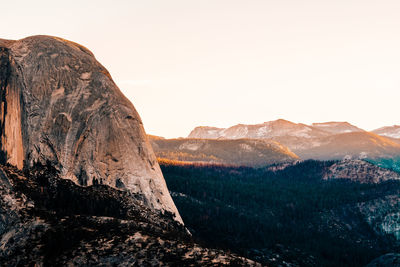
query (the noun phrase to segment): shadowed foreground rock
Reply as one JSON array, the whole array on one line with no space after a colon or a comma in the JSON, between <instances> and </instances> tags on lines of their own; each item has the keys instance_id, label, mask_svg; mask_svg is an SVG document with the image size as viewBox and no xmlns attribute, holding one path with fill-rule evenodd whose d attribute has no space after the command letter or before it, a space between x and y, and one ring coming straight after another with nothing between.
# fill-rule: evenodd
<instances>
[{"instance_id":1,"label":"shadowed foreground rock","mask_svg":"<svg viewBox=\"0 0 400 267\"><path fill-rule=\"evenodd\" d=\"M170 196L158 164L146 137L140 117L129 100L118 89L107 70L98 62L90 51L81 45L57 37L43 36L35 36L15 41L0 39L0 130L1 134L0 151L0 163L9 163L19 168L32 167L35 162L45 163L49 161L61 172L61 177L69 179L82 186L89 186L93 184L103 184L141 194L144 203L149 207L172 212L180 222L181 219Z\"/></svg>"},{"instance_id":2,"label":"shadowed foreground rock","mask_svg":"<svg viewBox=\"0 0 400 267\"><path fill-rule=\"evenodd\" d=\"M251 261L222 251L204 248L192 242L184 227L173 219L171 213L156 212L143 205L136 199L137 195L117 190L105 185L95 185L87 187L80 187L67 180L58 178L57 171L50 166L37 165L24 173L11 166L0 166L0 261L2 266L159 266L218 266L226 264L240 266L252 266L257 264Z\"/></svg>"}]
</instances>

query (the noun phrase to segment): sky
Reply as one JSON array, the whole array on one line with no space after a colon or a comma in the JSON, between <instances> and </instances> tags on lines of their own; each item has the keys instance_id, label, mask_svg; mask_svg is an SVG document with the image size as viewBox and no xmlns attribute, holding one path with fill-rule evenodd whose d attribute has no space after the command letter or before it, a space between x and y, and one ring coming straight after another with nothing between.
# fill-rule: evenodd
<instances>
[{"instance_id":1,"label":"sky","mask_svg":"<svg viewBox=\"0 0 400 267\"><path fill-rule=\"evenodd\" d=\"M142 118L147 133L167 137L186 137L195 126L228 127L239 123L254 124L281 118L296 122L306 123L332 121L347 121L367 130L400 123L400 1L395 0L180 0L60 1L14 1L1 2L0 39L18 39L39 34L54 35L80 43L90 49L99 61L108 69L119 88L132 102Z\"/></svg>"}]
</instances>

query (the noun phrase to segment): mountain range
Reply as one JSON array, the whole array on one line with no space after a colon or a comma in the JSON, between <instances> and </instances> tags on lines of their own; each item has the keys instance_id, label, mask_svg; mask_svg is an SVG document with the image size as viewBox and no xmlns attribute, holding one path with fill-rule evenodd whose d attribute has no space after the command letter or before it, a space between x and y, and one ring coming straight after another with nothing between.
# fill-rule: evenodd
<instances>
[{"instance_id":1,"label":"mountain range","mask_svg":"<svg viewBox=\"0 0 400 267\"><path fill-rule=\"evenodd\" d=\"M188 138L211 139L227 140L232 139L257 139L275 141L287 147L301 159L322 159L320 160L351 158L388 158L400 155L400 140L397 134L400 130L399 126L384 127L370 132L364 130L347 122L335 122L315 123L308 125L301 123L295 123L281 119L253 125L240 124L227 128L219 128L204 126L197 127L189 134Z\"/></svg>"}]
</instances>

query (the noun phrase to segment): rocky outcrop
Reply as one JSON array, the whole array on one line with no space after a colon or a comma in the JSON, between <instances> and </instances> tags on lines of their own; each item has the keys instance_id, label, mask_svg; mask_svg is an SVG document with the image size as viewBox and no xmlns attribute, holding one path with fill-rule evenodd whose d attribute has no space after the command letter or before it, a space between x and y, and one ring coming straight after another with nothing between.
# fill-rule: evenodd
<instances>
[{"instance_id":1,"label":"rocky outcrop","mask_svg":"<svg viewBox=\"0 0 400 267\"><path fill-rule=\"evenodd\" d=\"M380 167L365 161L361 160L343 160L332 165L326 170L323 179L347 179L355 182L364 183L378 183L390 180L400 180L400 174L396 172L386 169Z\"/></svg>"},{"instance_id":2,"label":"rocky outcrop","mask_svg":"<svg viewBox=\"0 0 400 267\"><path fill-rule=\"evenodd\" d=\"M0 83L1 95L0 124L1 130L0 159L19 168L32 167L35 162L49 162L61 172L61 176L83 186L102 184L140 194L147 206L156 209L170 211L181 221L178 212L169 194L161 172L151 147L148 142L140 117L129 100L118 89L107 70L98 62L90 51L81 45L57 37L43 36L34 36L16 41L4 40L0 39Z\"/></svg>"}]
</instances>

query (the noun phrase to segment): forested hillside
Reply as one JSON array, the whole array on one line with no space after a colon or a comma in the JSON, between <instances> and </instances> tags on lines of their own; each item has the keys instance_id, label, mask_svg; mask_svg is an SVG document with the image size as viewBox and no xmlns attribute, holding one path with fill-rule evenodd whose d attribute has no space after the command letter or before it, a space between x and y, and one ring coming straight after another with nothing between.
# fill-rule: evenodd
<instances>
[{"instance_id":1,"label":"forested hillside","mask_svg":"<svg viewBox=\"0 0 400 267\"><path fill-rule=\"evenodd\" d=\"M344 179L322 180L323 173L335 162L307 161L288 166L282 170L278 168L265 168L233 167L218 165L182 164L169 161L160 161L161 167L174 200L185 222L197 240L212 246L227 249L270 265L286 262L303 266L363 266L376 257L399 248L399 243L395 240L394 235L379 228L387 214L391 214L399 210L400 204L397 196L400 192L400 182L392 181L376 184L362 184ZM379 214L375 214L372 210L378 206Z\"/></svg>"}]
</instances>

